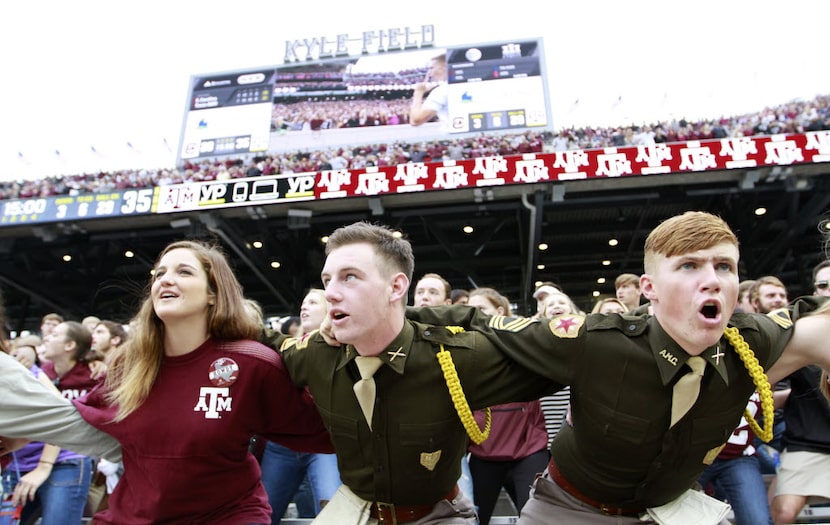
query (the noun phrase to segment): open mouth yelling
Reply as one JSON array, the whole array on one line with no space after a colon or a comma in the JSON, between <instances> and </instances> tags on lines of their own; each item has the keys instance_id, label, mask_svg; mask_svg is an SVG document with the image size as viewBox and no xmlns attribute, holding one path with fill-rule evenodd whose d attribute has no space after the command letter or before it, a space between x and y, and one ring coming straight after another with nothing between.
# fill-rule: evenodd
<instances>
[{"instance_id":1,"label":"open mouth yelling","mask_svg":"<svg viewBox=\"0 0 830 525\"><path fill-rule=\"evenodd\" d=\"M715 301L706 301L701 307L699 311L701 315L707 323L718 323L721 318L721 306L719 302Z\"/></svg>"}]
</instances>

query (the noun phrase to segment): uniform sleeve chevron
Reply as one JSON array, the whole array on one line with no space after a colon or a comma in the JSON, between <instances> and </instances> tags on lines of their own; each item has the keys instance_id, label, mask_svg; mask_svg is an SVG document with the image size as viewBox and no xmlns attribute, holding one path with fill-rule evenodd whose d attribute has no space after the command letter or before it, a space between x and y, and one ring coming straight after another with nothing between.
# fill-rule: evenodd
<instances>
[{"instance_id":1,"label":"uniform sleeve chevron","mask_svg":"<svg viewBox=\"0 0 830 525\"><path fill-rule=\"evenodd\" d=\"M773 310L766 315L771 318L774 322L783 328L787 329L793 327L793 322L790 316L789 310L782 308L781 309Z\"/></svg>"},{"instance_id":2,"label":"uniform sleeve chevron","mask_svg":"<svg viewBox=\"0 0 830 525\"><path fill-rule=\"evenodd\" d=\"M488 326L496 330L511 332L518 332L524 329L537 320L521 317L517 318L515 317L493 316L488 322Z\"/></svg>"}]
</instances>

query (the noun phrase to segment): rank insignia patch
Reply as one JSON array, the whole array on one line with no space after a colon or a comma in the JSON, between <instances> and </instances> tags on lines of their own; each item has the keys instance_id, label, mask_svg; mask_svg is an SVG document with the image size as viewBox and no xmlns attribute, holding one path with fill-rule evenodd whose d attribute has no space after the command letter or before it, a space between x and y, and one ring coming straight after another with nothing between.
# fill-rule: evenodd
<instances>
[{"instance_id":1,"label":"rank insignia patch","mask_svg":"<svg viewBox=\"0 0 830 525\"><path fill-rule=\"evenodd\" d=\"M420 464L426 468L430 471L433 471L437 464L441 456L442 452L441 450L437 450L437 451L429 453L423 452L420 455Z\"/></svg>"},{"instance_id":2,"label":"rank insignia patch","mask_svg":"<svg viewBox=\"0 0 830 525\"><path fill-rule=\"evenodd\" d=\"M789 329L793 326L793 322L787 309L781 308L770 312L766 315L769 317L780 326L785 329Z\"/></svg>"},{"instance_id":3,"label":"rank insignia patch","mask_svg":"<svg viewBox=\"0 0 830 525\"><path fill-rule=\"evenodd\" d=\"M502 331L511 332L518 332L524 329L532 323L537 322L535 319L520 317L505 317L496 315L489 319L488 324L491 328Z\"/></svg>"},{"instance_id":4,"label":"rank insignia patch","mask_svg":"<svg viewBox=\"0 0 830 525\"><path fill-rule=\"evenodd\" d=\"M580 315L570 314L556 317L552 319L549 324L552 333L556 336L562 338L574 338L578 336L579 330L584 323L585 317Z\"/></svg>"}]
</instances>

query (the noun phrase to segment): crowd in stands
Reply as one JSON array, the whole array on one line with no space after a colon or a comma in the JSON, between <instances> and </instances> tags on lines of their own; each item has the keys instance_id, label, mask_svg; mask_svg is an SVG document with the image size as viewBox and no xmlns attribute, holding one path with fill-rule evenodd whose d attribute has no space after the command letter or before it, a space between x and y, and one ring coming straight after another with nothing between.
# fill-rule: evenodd
<instances>
[{"instance_id":1,"label":"crowd in stands","mask_svg":"<svg viewBox=\"0 0 830 525\"><path fill-rule=\"evenodd\" d=\"M811 100L793 102L765 108L755 113L693 121L682 119L647 124L610 127L585 127L539 132L530 131L512 134L495 134L427 142L408 142L391 140L387 143L365 144L319 151L302 151L268 154L246 158L228 158L186 162L180 168L146 169L128 169L112 172L100 172L46 177L42 179L9 181L0 184L0 199L13 199L94 193L184 183L259 176L311 172L329 169L359 169L369 166L386 166L409 162L422 162L535 152L629 146L653 142L658 143L784 133L797 133L830 129L830 95L820 95ZM381 122L392 123L389 116L400 112L393 101L355 100L344 103L340 117L321 117L315 112L318 102L292 104L286 115L294 127L335 127L345 118L355 126L376 125Z\"/></svg>"},{"instance_id":2,"label":"crowd in stands","mask_svg":"<svg viewBox=\"0 0 830 525\"><path fill-rule=\"evenodd\" d=\"M742 421L728 441L730 448L719 447L699 481L709 495L730 502L735 525L793 523L806 505L816 506L830 498L826 483L805 481L802 471L817 475L827 472L829 405L815 385L828 380L818 367L810 365L789 376L782 390L790 390L775 401L784 418L769 446L755 439L748 421ZM492 405L492 423L489 441L470 445L461 461L461 493L472 498L478 513L478 525L489 525L502 490L506 490L517 514L528 503L528 488L550 464L549 442L561 431L577 424L571 416L570 392L567 387L553 395L527 402ZM42 317L39 337L28 333L11 341L9 353L36 376L43 374L69 399L80 398L103 381L101 363L111 367L116 348L130 340L129 350L139 349L138 336L128 333L141 325L137 322L129 327L91 315L79 322L64 320L59 314L51 313ZM109 497L129 469L121 465L35 444L14 459L14 477L7 468L6 491L31 485L32 472L41 473L33 487L38 496L23 507L24 517L43 512L43 524L52 523L45 516L69 513L68 500L72 499L73 524L94 511L109 512ZM307 476L312 500L301 517L312 518L335 498L340 481L334 455L310 453L303 457L269 442L256 455L262 466L262 479L273 514L271 523L278 524L292 498L301 510L302 482ZM416 283L408 304L424 307L461 303L479 308L487 315L513 316L510 300L493 288L452 289L450 283L438 274L426 273ZM770 314L791 304L786 285L775 276L760 276L737 287L740 313ZM636 274L620 274L615 280L615 297L597 298L591 310L595 313L641 315L651 311ZM572 322L586 313L565 292L566 285L548 281L535 284L532 296L536 301L536 317ZM298 338L319 327L328 309L324 290L310 289L297 316L282 320L279 332ZM812 271L815 296L830 296L830 261L822 261ZM57 494L51 487L60 473L76 466L81 458L82 474L71 487L71 494ZM256 333L265 329L261 310L254 301L240 302L239 316L250 315ZM763 469L762 451L771 452L772 446L780 462L767 473ZM322 471L329 479L313 479L311 460L328 461ZM205 318L214 294L202 294ZM199 346L206 355L203 364L215 359L208 347ZM477 410L478 426L482 426L487 413ZM188 321L179 335L194 331ZM185 240L172 246L190 246L196 244ZM163 269L176 265L168 261L157 266ZM171 248L165 256L179 251L192 248ZM144 307L145 315L159 315ZM162 274L160 281L175 280ZM216 440L224 447L227 437ZM761 403L753 397L749 406Z\"/></svg>"},{"instance_id":3,"label":"crowd in stands","mask_svg":"<svg viewBox=\"0 0 830 525\"><path fill-rule=\"evenodd\" d=\"M272 113L272 131L285 132L305 130L317 131L326 129L362 127L409 124L408 114L410 102L407 98L390 99L369 99L356 96L341 100L320 100L314 97L293 102L275 104Z\"/></svg>"}]
</instances>

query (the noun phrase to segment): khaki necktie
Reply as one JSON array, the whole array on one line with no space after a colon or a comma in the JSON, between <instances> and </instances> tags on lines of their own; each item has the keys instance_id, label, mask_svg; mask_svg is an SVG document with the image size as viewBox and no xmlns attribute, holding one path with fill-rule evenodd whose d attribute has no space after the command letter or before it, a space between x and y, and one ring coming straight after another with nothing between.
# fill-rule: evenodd
<instances>
[{"instance_id":1,"label":"khaki necktie","mask_svg":"<svg viewBox=\"0 0 830 525\"><path fill-rule=\"evenodd\" d=\"M373 412L376 393L376 388L373 376L383 363L379 357L371 357L357 356L355 361L361 375L361 379L354 384L353 388L356 396L368 425L371 430Z\"/></svg>"},{"instance_id":2,"label":"khaki necktie","mask_svg":"<svg viewBox=\"0 0 830 525\"><path fill-rule=\"evenodd\" d=\"M674 426L678 420L684 416L694 404L699 394L701 380L703 376L706 363L704 359L698 356L693 356L688 359L687 364L692 370L680 378L674 387L673 392L671 419L670 426Z\"/></svg>"}]
</instances>

